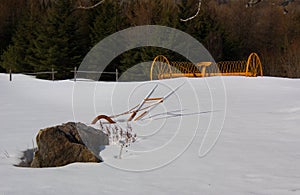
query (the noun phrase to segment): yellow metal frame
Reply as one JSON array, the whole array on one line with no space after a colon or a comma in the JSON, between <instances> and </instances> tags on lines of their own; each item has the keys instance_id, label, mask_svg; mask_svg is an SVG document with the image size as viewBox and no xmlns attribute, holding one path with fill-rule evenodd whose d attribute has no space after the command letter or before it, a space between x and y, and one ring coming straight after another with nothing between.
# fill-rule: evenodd
<instances>
[{"instance_id":1,"label":"yellow metal frame","mask_svg":"<svg viewBox=\"0 0 300 195\"><path fill-rule=\"evenodd\" d=\"M158 80L167 78L171 78L171 74L172 74L170 66L170 62L169 61L166 57L162 55L158 55L153 61L151 66L150 75L150 80Z\"/></svg>"},{"instance_id":2,"label":"yellow metal frame","mask_svg":"<svg viewBox=\"0 0 300 195\"><path fill-rule=\"evenodd\" d=\"M248 58L247 63L246 72L246 76L255 76L253 77L259 76L263 76L263 72L262 65L260 59L256 53L251 53Z\"/></svg>"},{"instance_id":3,"label":"yellow metal frame","mask_svg":"<svg viewBox=\"0 0 300 195\"><path fill-rule=\"evenodd\" d=\"M246 61L224 61L216 63L210 62L200 62L196 64L189 62L172 62L170 63L168 59L164 56L160 55L155 58L152 63L150 74L150 80L163 79L173 78L180 77L197 77L220 76L245 76L250 77L263 76L262 64L257 54L255 53L251 53Z\"/></svg>"}]
</instances>

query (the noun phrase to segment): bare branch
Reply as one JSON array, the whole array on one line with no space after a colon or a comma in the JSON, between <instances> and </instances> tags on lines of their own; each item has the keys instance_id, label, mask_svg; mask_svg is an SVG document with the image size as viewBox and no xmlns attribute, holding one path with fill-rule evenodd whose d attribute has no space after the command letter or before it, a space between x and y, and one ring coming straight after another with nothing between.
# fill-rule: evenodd
<instances>
[{"instance_id":1,"label":"bare branch","mask_svg":"<svg viewBox=\"0 0 300 195\"><path fill-rule=\"evenodd\" d=\"M202 0L199 0L198 7L198 9L195 15L186 19L180 19L180 21L185 22L186 22L195 18L196 17L197 17L200 12Z\"/></svg>"},{"instance_id":2,"label":"bare branch","mask_svg":"<svg viewBox=\"0 0 300 195\"><path fill-rule=\"evenodd\" d=\"M249 0L246 5L245 7L248 8L248 7L252 7L256 5L262 1L263 0Z\"/></svg>"},{"instance_id":3,"label":"bare branch","mask_svg":"<svg viewBox=\"0 0 300 195\"><path fill-rule=\"evenodd\" d=\"M83 9L87 10L88 9L92 9L98 6L103 3L104 3L105 0L102 0L97 3L91 6L83 6L81 5L76 8L78 9Z\"/></svg>"}]
</instances>

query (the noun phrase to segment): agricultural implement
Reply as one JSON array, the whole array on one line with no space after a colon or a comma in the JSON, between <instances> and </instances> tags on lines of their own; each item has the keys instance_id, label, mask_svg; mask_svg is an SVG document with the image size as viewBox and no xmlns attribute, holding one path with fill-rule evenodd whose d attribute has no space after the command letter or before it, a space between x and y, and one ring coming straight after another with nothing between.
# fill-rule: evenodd
<instances>
[{"instance_id":1,"label":"agricultural implement","mask_svg":"<svg viewBox=\"0 0 300 195\"><path fill-rule=\"evenodd\" d=\"M180 77L198 77L221 76L243 76L250 77L263 76L262 64L257 54L255 53L251 53L246 61L241 61L243 60L237 61L222 61L217 63L211 62L199 62L195 64L191 62L178 62L174 61L170 62L165 56L161 55L157 56L153 61L151 66L150 75L150 80L156 80L173 78Z\"/></svg>"},{"instance_id":2,"label":"agricultural implement","mask_svg":"<svg viewBox=\"0 0 300 195\"><path fill-rule=\"evenodd\" d=\"M96 124L99 120L101 124L101 118L110 124L115 124L116 122L114 119L124 115L129 115L129 117L127 120L128 122L132 121L136 121L140 120L145 116L152 110L162 103L177 91L184 83L183 83L167 94L165 96L161 97L151 97L151 96L157 88L158 84L157 83L154 87L141 102L129 110L119 114L110 116L104 115L99 115L93 119L92 124Z\"/></svg>"},{"instance_id":3,"label":"agricultural implement","mask_svg":"<svg viewBox=\"0 0 300 195\"><path fill-rule=\"evenodd\" d=\"M123 148L128 146L136 141L137 136L132 129L130 122L135 121L141 120L145 116L152 110L167 99L179 89L184 83L173 90L169 92L169 93L162 97L151 97L154 92L157 89L158 85L157 83L153 88L141 102L129 110L125 112L115 115L111 116L103 115L99 115L92 120L92 124L96 124L99 120L100 130L104 132L108 136L110 144L115 145L120 145L120 149L119 158L121 158L122 154ZM119 124L114 119L124 115L129 115L127 121L127 125L125 129ZM102 123L101 119L106 121L106 123Z\"/></svg>"}]
</instances>

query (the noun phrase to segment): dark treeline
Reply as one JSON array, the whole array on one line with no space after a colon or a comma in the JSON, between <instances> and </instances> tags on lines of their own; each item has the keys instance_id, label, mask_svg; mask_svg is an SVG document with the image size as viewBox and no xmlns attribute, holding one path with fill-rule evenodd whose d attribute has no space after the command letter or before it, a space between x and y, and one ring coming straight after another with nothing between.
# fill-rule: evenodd
<instances>
[{"instance_id":1,"label":"dark treeline","mask_svg":"<svg viewBox=\"0 0 300 195\"><path fill-rule=\"evenodd\" d=\"M133 0L129 1L115 0L107 0L96 8L87 10L77 9L79 0L0 0L0 53L1 57L0 66L0 71L4 72L10 69L14 72L27 72L48 71L52 68L58 71L56 79L72 78L71 69L79 66L83 58L92 47L104 38L116 32L129 27L148 24L163 25L179 29L193 36L205 46L217 61L226 60L237 60L246 59L251 52L257 52L262 60L265 75L289 77L300 77L300 10L298 1L288 6L288 14L283 14L282 8L278 6L281 1L265 1L250 8L245 8L246 0L237 1L203 0L200 14L195 18L187 22L181 22L179 18L187 18L196 13L198 0ZM163 54L178 61L179 56L170 51L166 51L159 48L140 48L125 53L115 59L108 68L113 71L117 68L122 72L133 65L145 61L151 61L157 54ZM91 0L90 4L99 2Z\"/></svg>"}]
</instances>

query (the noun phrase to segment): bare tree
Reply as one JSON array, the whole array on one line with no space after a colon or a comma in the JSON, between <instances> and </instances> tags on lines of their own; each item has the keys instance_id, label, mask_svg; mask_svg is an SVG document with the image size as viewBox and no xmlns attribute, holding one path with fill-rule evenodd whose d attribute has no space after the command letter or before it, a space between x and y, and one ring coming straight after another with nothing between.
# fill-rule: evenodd
<instances>
[{"instance_id":1,"label":"bare tree","mask_svg":"<svg viewBox=\"0 0 300 195\"><path fill-rule=\"evenodd\" d=\"M186 22L195 18L199 15L201 8L202 0L199 0L198 4L198 8L196 14L186 19L180 19L181 21ZM285 14L289 13L288 12L286 8L289 4L293 2L295 0L284 0L278 5L283 7L283 13ZM261 0L249 0L246 5L246 8L249 7L255 6L257 4L263 1Z\"/></svg>"},{"instance_id":2,"label":"bare tree","mask_svg":"<svg viewBox=\"0 0 300 195\"><path fill-rule=\"evenodd\" d=\"M198 15L200 12L201 8L202 0L199 0L198 4L198 8L196 14L186 19L180 19L181 21L186 22L193 19L198 16Z\"/></svg>"},{"instance_id":3,"label":"bare tree","mask_svg":"<svg viewBox=\"0 0 300 195\"><path fill-rule=\"evenodd\" d=\"M295 0L281 0L281 3L277 4L277 5L282 7L284 15L285 14L287 14L288 13L287 6ZM246 5L246 8L251 7L253 7L262 2L264 0L249 0ZM276 3L275 4L273 0L271 2L272 5L275 5Z\"/></svg>"},{"instance_id":4,"label":"bare tree","mask_svg":"<svg viewBox=\"0 0 300 195\"><path fill-rule=\"evenodd\" d=\"M92 9L96 7L105 2L105 0L102 0L95 4L87 6L83 5L82 4L82 0L79 0L79 7L78 5L76 9ZM193 19L199 15L201 8L202 0L199 0L198 4L198 8L196 13L194 13L196 14L188 18L184 19L180 19L181 21L186 22Z\"/></svg>"},{"instance_id":5,"label":"bare tree","mask_svg":"<svg viewBox=\"0 0 300 195\"><path fill-rule=\"evenodd\" d=\"M83 9L87 10L88 9L92 9L96 7L105 2L105 0L102 0L92 5L88 6L82 5L82 1L80 0L79 1L79 7L78 5L77 9Z\"/></svg>"}]
</instances>

